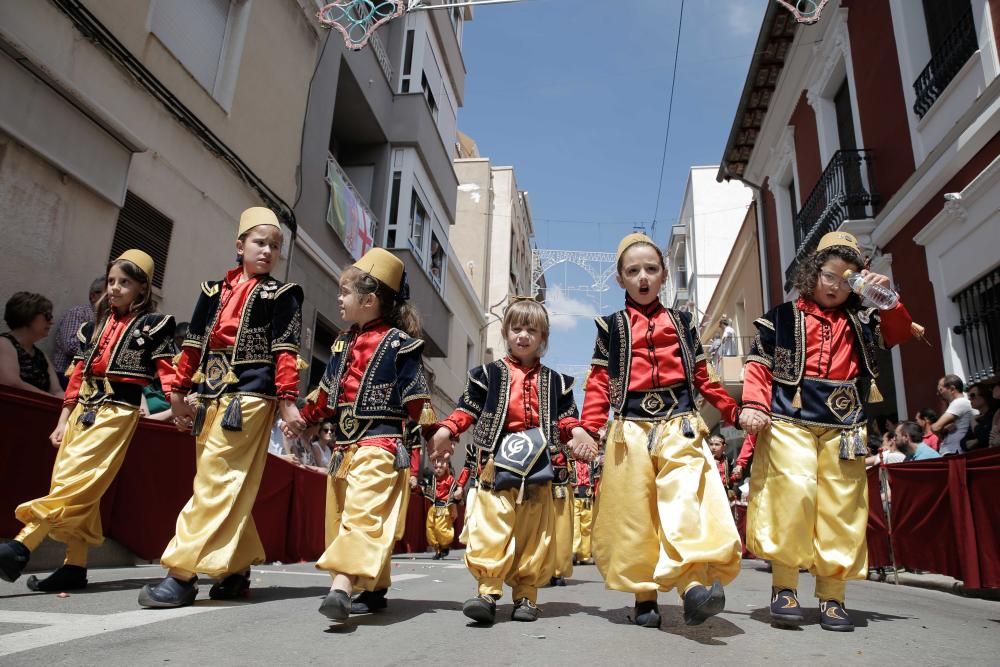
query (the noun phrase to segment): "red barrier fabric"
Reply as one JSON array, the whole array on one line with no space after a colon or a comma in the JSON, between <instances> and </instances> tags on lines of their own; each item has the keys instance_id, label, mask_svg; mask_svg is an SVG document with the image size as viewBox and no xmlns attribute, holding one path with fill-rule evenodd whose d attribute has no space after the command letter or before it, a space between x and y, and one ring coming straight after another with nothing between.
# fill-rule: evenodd
<instances>
[{"instance_id":1,"label":"red barrier fabric","mask_svg":"<svg viewBox=\"0 0 1000 667\"><path fill-rule=\"evenodd\" d=\"M951 575L972 588L1000 588L1000 448L958 456L887 466L892 495L892 543L897 565ZM176 517L190 496L195 464L193 438L157 421L141 420L119 475L101 503L104 532L145 560L157 559L173 535ZM22 527L12 513L19 503L47 494L56 451L47 440L60 412L59 400L0 386L0 536L13 537ZM269 561L295 562L316 560L324 549L325 475L269 455L253 515ZM877 469L869 470L870 511L868 533L870 566L890 565L886 518L879 501ZM424 524L426 507L422 497L414 495L408 506L405 537L396 545L396 553L426 551ZM455 538L461 533L464 507L460 506Z\"/></svg>"}]
</instances>

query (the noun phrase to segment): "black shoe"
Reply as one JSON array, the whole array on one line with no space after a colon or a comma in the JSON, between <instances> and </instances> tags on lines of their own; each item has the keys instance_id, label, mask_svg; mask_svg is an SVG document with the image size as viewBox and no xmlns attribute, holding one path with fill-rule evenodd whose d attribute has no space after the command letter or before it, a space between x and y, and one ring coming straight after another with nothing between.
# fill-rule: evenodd
<instances>
[{"instance_id":1,"label":"black shoe","mask_svg":"<svg viewBox=\"0 0 1000 667\"><path fill-rule=\"evenodd\" d=\"M496 608L496 596L489 594L484 594L468 600L463 604L463 611L464 615L478 623L491 625L495 622Z\"/></svg>"},{"instance_id":2,"label":"black shoe","mask_svg":"<svg viewBox=\"0 0 1000 667\"><path fill-rule=\"evenodd\" d=\"M535 603L525 598L515 601L515 607L512 614L512 620L522 622L533 622L537 620L539 616L539 609Z\"/></svg>"},{"instance_id":3,"label":"black shoe","mask_svg":"<svg viewBox=\"0 0 1000 667\"><path fill-rule=\"evenodd\" d=\"M215 600L233 600L248 597L251 583L250 572L248 569L245 573L235 573L227 576L213 585L210 590L209 595L210 599Z\"/></svg>"},{"instance_id":4,"label":"black shoe","mask_svg":"<svg viewBox=\"0 0 1000 667\"><path fill-rule=\"evenodd\" d=\"M442 557L442 552L438 551L439 552L436 552L432 558L432 560L440 560Z\"/></svg>"},{"instance_id":5,"label":"black shoe","mask_svg":"<svg viewBox=\"0 0 1000 667\"><path fill-rule=\"evenodd\" d=\"M354 615L363 614L367 614L381 611L387 609L387 602L386 597L388 589L377 589L373 591L364 591L355 596L351 601L350 614Z\"/></svg>"},{"instance_id":6,"label":"black shoe","mask_svg":"<svg viewBox=\"0 0 1000 667\"><path fill-rule=\"evenodd\" d=\"M349 615L351 607L351 602L350 598L346 592L334 589L330 591L325 598L318 611L333 621L343 621L347 619Z\"/></svg>"},{"instance_id":7,"label":"black shoe","mask_svg":"<svg viewBox=\"0 0 1000 667\"><path fill-rule=\"evenodd\" d=\"M635 607L635 615L634 624L640 627L655 628L659 628L661 624L661 617L659 611L657 602L654 600L650 601L636 602Z\"/></svg>"},{"instance_id":8,"label":"black shoe","mask_svg":"<svg viewBox=\"0 0 1000 667\"><path fill-rule=\"evenodd\" d=\"M563 587L567 585L564 577L560 576L555 576L550 579L550 586L555 587Z\"/></svg>"},{"instance_id":9,"label":"black shoe","mask_svg":"<svg viewBox=\"0 0 1000 667\"><path fill-rule=\"evenodd\" d=\"M683 615L685 624L690 626L699 625L712 616L722 611L725 605L725 592L720 582L715 581L710 588L705 586L696 586L685 592L683 605L684 611Z\"/></svg>"},{"instance_id":10,"label":"black shoe","mask_svg":"<svg viewBox=\"0 0 1000 667\"><path fill-rule=\"evenodd\" d=\"M155 585L146 584L140 591L138 599L140 605L147 608L173 608L189 606L194 603L198 590L196 577L188 581L183 581L167 575L162 581Z\"/></svg>"},{"instance_id":11,"label":"black shoe","mask_svg":"<svg viewBox=\"0 0 1000 667\"><path fill-rule=\"evenodd\" d=\"M772 620L772 624L779 627L796 627L800 625L804 622L804 614L802 609L796 596L796 591L789 589L783 589L773 594L770 606L770 615Z\"/></svg>"},{"instance_id":12,"label":"black shoe","mask_svg":"<svg viewBox=\"0 0 1000 667\"><path fill-rule=\"evenodd\" d=\"M449 555L450 551L449 549L444 549L444 550L440 552L440 558L443 559L445 558Z\"/></svg>"},{"instance_id":13,"label":"black shoe","mask_svg":"<svg viewBox=\"0 0 1000 667\"><path fill-rule=\"evenodd\" d=\"M30 551L25 545L20 542L15 540L0 544L0 579L9 582L14 582L18 578L30 559Z\"/></svg>"},{"instance_id":14,"label":"black shoe","mask_svg":"<svg viewBox=\"0 0 1000 667\"><path fill-rule=\"evenodd\" d=\"M820 621L821 627L825 630L840 632L853 632L855 627L842 603L835 600L826 600L820 602Z\"/></svg>"},{"instance_id":15,"label":"black shoe","mask_svg":"<svg viewBox=\"0 0 1000 667\"><path fill-rule=\"evenodd\" d=\"M87 585L87 568L74 565L63 565L46 578L39 580L34 574L27 579L27 586L31 591L57 592L84 589Z\"/></svg>"}]
</instances>

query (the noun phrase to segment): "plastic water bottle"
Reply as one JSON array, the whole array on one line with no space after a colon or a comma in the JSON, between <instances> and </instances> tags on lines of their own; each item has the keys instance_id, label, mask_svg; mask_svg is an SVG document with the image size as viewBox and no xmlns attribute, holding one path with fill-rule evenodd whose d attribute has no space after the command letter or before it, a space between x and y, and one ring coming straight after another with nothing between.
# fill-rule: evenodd
<instances>
[{"instance_id":1,"label":"plastic water bottle","mask_svg":"<svg viewBox=\"0 0 1000 667\"><path fill-rule=\"evenodd\" d=\"M866 280L858 271L846 270L843 275L845 280L853 291L867 301L881 310L889 310L895 307L899 301L898 294L892 289Z\"/></svg>"}]
</instances>

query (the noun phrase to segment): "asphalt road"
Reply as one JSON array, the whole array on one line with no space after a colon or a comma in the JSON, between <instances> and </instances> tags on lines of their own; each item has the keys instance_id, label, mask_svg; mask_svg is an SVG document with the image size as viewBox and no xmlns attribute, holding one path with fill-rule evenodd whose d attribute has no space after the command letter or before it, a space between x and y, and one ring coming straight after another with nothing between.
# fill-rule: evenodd
<instances>
[{"instance_id":1,"label":"asphalt road","mask_svg":"<svg viewBox=\"0 0 1000 667\"><path fill-rule=\"evenodd\" d=\"M745 561L742 575L727 588L727 610L699 627L683 626L679 601L673 592L659 596L665 623L659 631L635 627L628 622L630 596L605 590L594 566L577 567L567 587L541 591L542 618L534 623L512 623L509 590L498 606L498 623L490 628L471 626L461 612L461 602L476 592L458 552L445 561L432 561L427 556L397 558L389 611L333 625L316 611L330 580L310 564L262 566L254 569L252 595L246 602L224 603L207 600L209 584L203 581L198 602L188 609L162 611L137 608L137 589L163 575L158 566L90 570L90 588L65 597L28 592L23 578L14 584L0 582L0 665L249 665L338 664L347 661L375 665L461 665L708 664L753 665L772 661L802 665L882 664L945 665L1000 665L1000 602L966 598L935 590L870 582L851 583L848 589L848 607L858 626L854 633L832 633L820 629L809 575L804 575L800 592L810 623L798 631L771 628L767 612L769 577L762 562Z\"/></svg>"}]
</instances>

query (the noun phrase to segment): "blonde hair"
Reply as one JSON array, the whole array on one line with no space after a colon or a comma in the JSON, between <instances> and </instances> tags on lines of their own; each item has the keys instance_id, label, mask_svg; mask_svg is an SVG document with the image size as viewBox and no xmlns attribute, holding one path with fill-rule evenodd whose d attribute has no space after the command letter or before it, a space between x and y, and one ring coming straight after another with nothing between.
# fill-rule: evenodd
<instances>
[{"instance_id":1,"label":"blonde hair","mask_svg":"<svg viewBox=\"0 0 1000 667\"><path fill-rule=\"evenodd\" d=\"M548 313L543 305L531 299L516 299L505 309L502 324L502 332L505 338L512 326L524 326L537 329L541 336L542 340L539 350L539 357L546 353L550 327Z\"/></svg>"}]
</instances>

